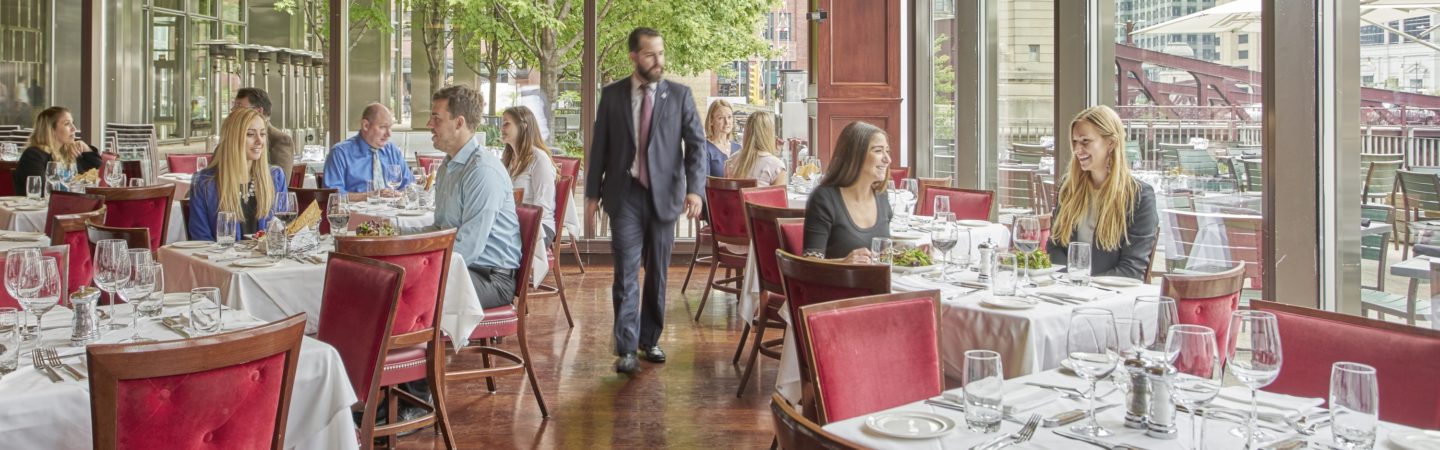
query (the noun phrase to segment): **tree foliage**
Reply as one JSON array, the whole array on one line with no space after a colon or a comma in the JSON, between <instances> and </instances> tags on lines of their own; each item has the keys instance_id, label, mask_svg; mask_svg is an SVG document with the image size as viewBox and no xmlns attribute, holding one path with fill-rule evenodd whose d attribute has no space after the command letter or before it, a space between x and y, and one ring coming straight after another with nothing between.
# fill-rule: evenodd
<instances>
[{"instance_id":1,"label":"tree foliage","mask_svg":"<svg viewBox=\"0 0 1440 450\"><path fill-rule=\"evenodd\" d=\"M298 15L312 39L317 43L320 49L327 49L329 36L329 2L325 0L277 0L273 6L275 10L294 16ZM346 50L352 50L364 37L371 30L381 33L392 33L394 30L390 23L388 11L375 1L368 2L350 2L350 15L349 44Z\"/></svg>"}]
</instances>

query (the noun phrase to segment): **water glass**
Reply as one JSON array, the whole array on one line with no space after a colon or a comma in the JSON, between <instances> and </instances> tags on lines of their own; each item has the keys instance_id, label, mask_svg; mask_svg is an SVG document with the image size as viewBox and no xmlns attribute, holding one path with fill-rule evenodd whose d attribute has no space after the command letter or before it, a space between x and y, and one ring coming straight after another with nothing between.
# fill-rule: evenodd
<instances>
[{"instance_id":1,"label":"water glass","mask_svg":"<svg viewBox=\"0 0 1440 450\"><path fill-rule=\"evenodd\" d=\"M1067 277L1070 284L1078 286L1088 286L1090 281L1092 263L1091 254L1091 244L1083 242L1071 242L1068 247L1067 252Z\"/></svg>"},{"instance_id":2,"label":"water glass","mask_svg":"<svg viewBox=\"0 0 1440 450\"><path fill-rule=\"evenodd\" d=\"M130 178L128 182L128 187L141 187L145 186L145 178Z\"/></svg>"},{"instance_id":3,"label":"water glass","mask_svg":"<svg viewBox=\"0 0 1440 450\"><path fill-rule=\"evenodd\" d=\"M1011 296L1016 295L1019 281L1019 270L1016 255L1008 253L995 252L990 266L993 268L991 278L991 294L998 296Z\"/></svg>"},{"instance_id":4,"label":"water glass","mask_svg":"<svg viewBox=\"0 0 1440 450\"><path fill-rule=\"evenodd\" d=\"M33 201L41 199L44 193L44 182L42 176L28 176L26 180L26 189L25 194L28 199Z\"/></svg>"},{"instance_id":5,"label":"water glass","mask_svg":"<svg viewBox=\"0 0 1440 450\"><path fill-rule=\"evenodd\" d=\"M1355 448L1368 449L1374 445L1378 420L1378 386L1376 368L1363 364L1344 361L1333 363L1330 381L1329 404L1332 421L1334 444L1347 449Z\"/></svg>"},{"instance_id":6,"label":"water glass","mask_svg":"<svg viewBox=\"0 0 1440 450\"><path fill-rule=\"evenodd\" d=\"M222 327L222 308L220 302L219 288L213 287L200 287L191 290L190 301L190 315L192 327L200 332L213 333L220 331Z\"/></svg>"},{"instance_id":7,"label":"water glass","mask_svg":"<svg viewBox=\"0 0 1440 450\"><path fill-rule=\"evenodd\" d=\"M104 164L105 175L104 180L108 187L121 187L125 181L125 174L122 165L122 161L118 160L106 160Z\"/></svg>"},{"instance_id":8,"label":"water glass","mask_svg":"<svg viewBox=\"0 0 1440 450\"><path fill-rule=\"evenodd\" d=\"M1198 325L1175 325L1170 328L1166 343L1166 361L1177 370L1171 392L1171 398L1174 403L1187 408L1191 419L1191 450L1198 450L1202 448L1202 429L1196 411L1209 404L1217 396L1223 382L1223 374L1214 331L1207 327Z\"/></svg>"},{"instance_id":9,"label":"water glass","mask_svg":"<svg viewBox=\"0 0 1440 450\"><path fill-rule=\"evenodd\" d=\"M235 212L227 211L221 211L217 213L216 227L216 243L222 250L228 250L237 240L237 230L239 225L237 216Z\"/></svg>"},{"instance_id":10,"label":"water glass","mask_svg":"<svg viewBox=\"0 0 1440 450\"><path fill-rule=\"evenodd\" d=\"M0 375L7 374L16 370L18 366L18 358L20 345L22 340L20 328L22 315L15 307L0 307Z\"/></svg>"},{"instance_id":11,"label":"water glass","mask_svg":"<svg viewBox=\"0 0 1440 450\"><path fill-rule=\"evenodd\" d=\"M40 257L39 248L20 248L7 251L5 258L4 281L7 293L19 302L22 297L19 286L27 260ZM21 316L21 335L27 340L33 339L39 332L33 334L27 325L28 319ZM37 323L36 330L39 328Z\"/></svg>"},{"instance_id":12,"label":"water glass","mask_svg":"<svg viewBox=\"0 0 1440 450\"><path fill-rule=\"evenodd\" d=\"M879 237L874 237L872 241L870 249L872 257L872 263L877 264L884 264L888 265L893 262L894 244L891 238Z\"/></svg>"},{"instance_id":13,"label":"water glass","mask_svg":"<svg viewBox=\"0 0 1440 450\"><path fill-rule=\"evenodd\" d=\"M1003 415L1004 378L1000 353L988 350L971 350L965 352L963 389L965 408L965 417L967 425L973 432L987 433L998 431Z\"/></svg>"},{"instance_id":14,"label":"water glass","mask_svg":"<svg viewBox=\"0 0 1440 450\"><path fill-rule=\"evenodd\" d=\"M957 227L956 240L955 248L951 253L951 260L962 270L968 270L971 258L971 253L973 249L971 231L969 227Z\"/></svg>"},{"instance_id":15,"label":"water glass","mask_svg":"<svg viewBox=\"0 0 1440 450\"><path fill-rule=\"evenodd\" d=\"M951 212L950 207L950 198L946 196L941 195L934 197L932 208L933 215L938 218L942 214L948 214Z\"/></svg>"}]
</instances>

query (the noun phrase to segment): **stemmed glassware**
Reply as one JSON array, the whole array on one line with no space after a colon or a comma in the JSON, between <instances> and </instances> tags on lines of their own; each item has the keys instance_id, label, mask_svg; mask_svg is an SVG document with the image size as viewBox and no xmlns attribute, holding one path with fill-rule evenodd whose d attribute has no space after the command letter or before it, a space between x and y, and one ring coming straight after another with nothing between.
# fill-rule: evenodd
<instances>
[{"instance_id":1,"label":"stemmed glassware","mask_svg":"<svg viewBox=\"0 0 1440 450\"><path fill-rule=\"evenodd\" d=\"M404 183L404 176L408 167L401 165L393 165L391 166L384 166L384 173L386 186L394 193L398 194L400 186ZM403 197L397 195L397 199Z\"/></svg>"},{"instance_id":2,"label":"stemmed glassware","mask_svg":"<svg viewBox=\"0 0 1440 450\"><path fill-rule=\"evenodd\" d=\"M103 292L109 294L109 309L113 313L115 293L123 276L128 272L130 260L127 256L127 242L119 239L107 239L99 241L96 246L95 256L92 262L94 284ZM103 330L120 328L114 322L112 314L103 314L101 318Z\"/></svg>"},{"instance_id":3,"label":"stemmed glassware","mask_svg":"<svg viewBox=\"0 0 1440 450\"><path fill-rule=\"evenodd\" d=\"M1350 362L1337 362L1332 365L1330 382L1329 401L1334 444L1343 448L1372 448L1375 442L1378 417L1378 385L1376 368L1367 365Z\"/></svg>"},{"instance_id":4,"label":"stemmed glassware","mask_svg":"<svg viewBox=\"0 0 1440 450\"><path fill-rule=\"evenodd\" d=\"M285 192L283 193L277 193L275 200L274 213L275 217L281 220L287 227L295 219L298 213L298 201L294 192Z\"/></svg>"},{"instance_id":5,"label":"stemmed glassware","mask_svg":"<svg viewBox=\"0 0 1440 450\"><path fill-rule=\"evenodd\" d=\"M949 254L957 245L959 238L959 233L956 226L953 221L941 219L941 215L937 214L936 218L936 222L932 224L930 236L932 246L936 249L943 262L941 276L942 280L950 264L950 258Z\"/></svg>"},{"instance_id":6,"label":"stemmed glassware","mask_svg":"<svg viewBox=\"0 0 1440 450\"><path fill-rule=\"evenodd\" d=\"M1198 325L1175 325L1169 328L1164 351L1166 361L1177 370L1171 390L1171 399L1178 405L1187 408L1191 421L1191 450L1198 450L1202 448L1203 429L1200 424L1197 412L1217 396L1223 382L1223 371L1214 331L1207 327Z\"/></svg>"},{"instance_id":7,"label":"stemmed glassware","mask_svg":"<svg viewBox=\"0 0 1440 450\"><path fill-rule=\"evenodd\" d=\"M125 182L125 174L120 160L108 160L104 162L105 166L105 181L108 187L123 187Z\"/></svg>"},{"instance_id":8,"label":"stemmed glassware","mask_svg":"<svg viewBox=\"0 0 1440 450\"><path fill-rule=\"evenodd\" d=\"M1227 366L1230 373L1251 390L1251 416L1245 427L1231 430L1232 434L1245 437L1247 441L1247 448L1255 448L1257 443L1268 441L1272 436L1255 426L1258 419L1258 390L1274 381L1278 375L1282 362L1282 351L1276 316L1268 311L1240 310L1232 313L1229 325L1227 349Z\"/></svg>"},{"instance_id":9,"label":"stemmed glassware","mask_svg":"<svg viewBox=\"0 0 1440 450\"><path fill-rule=\"evenodd\" d=\"M329 194L327 206L327 218L330 223L331 236L339 236L344 235L347 230L350 217L350 213L349 206L346 201L345 194L336 193L334 194Z\"/></svg>"},{"instance_id":10,"label":"stemmed glassware","mask_svg":"<svg viewBox=\"0 0 1440 450\"><path fill-rule=\"evenodd\" d=\"M934 197L933 201L932 210L933 216L938 220L941 214L951 214L950 205L950 198L942 195Z\"/></svg>"},{"instance_id":11,"label":"stemmed glassware","mask_svg":"<svg viewBox=\"0 0 1440 450\"><path fill-rule=\"evenodd\" d=\"M1038 249L1042 232L1038 218L1034 216L1019 216L1015 218L1013 242L1017 250L1027 253L1031 253ZM1037 286L1030 277L1031 270L1027 267L1024 271L1024 277L1022 284L1026 287L1033 287Z\"/></svg>"},{"instance_id":12,"label":"stemmed glassware","mask_svg":"<svg viewBox=\"0 0 1440 450\"><path fill-rule=\"evenodd\" d=\"M196 158L195 161L196 163L195 172L198 172L207 168L209 163L208 157L201 156Z\"/></svg>"},{"instance_id":13,"label":"stemmed glassware","mask_svg":"<svg viewBox=\"0 0 1440 450\"><path fill-rule=\"evenodd\" d=\"M50 191L56 190L59 186L62 179L61 172L61 163L57 161L51 161L46 163L45 176Z\"/></svg>"},{"instance_id":14,"label":"stemmed glassware","mask_svg":"<svg viewBox=\"0 0 1440 450\"><path fill-rule=\"evenodd\" d=\"M143 342L152 340L140 336L138 319L142 316L150 317L160 309L162 301L151 294L155 292L160 272L159 265L152 262L146 263L143 258L132 257L131 269L127 277L118 283L119 287L118 291L122 298L133 307L131 327L133 331L132 336L121 342Z\"/></svg>"},{"instance_id":15,"label":"stemmed glassware","mask_svg":"<svg viewBox=\"0 0 1440 450\"><path fill-rule=\"evenodd\" d=\"M1097 308L1077 308L1072 313L1067 338L1067 355L1072 368L1079 377L1090 382L1090 388L1085 395L1089 404L1089 418L1087 422L1073 426L1072 431L1086 436L1097 437L1109 436L1114 433L1104 428L1096 421L1094 412L1098 381L1107 377L1117 369L1120 360L1118 339L1114 316L1109 310Z\"/></svg>"},{"instance_id":16,"label":"stemmed glassware","mask_svg":"<svg viewBox=\"0 0 1440 450\"><path fill-rule=\"evenodd\" d=\"M1139 326L1139 355L1142 360L1153 363L1163 362L1166 357L1166 340L1169 335L1169 329L1179 323L1177 304L1173 298L1162 296L1137 296L1133 306L1133 315Z\"/></svg>"},{"instance_id":17,"label":"stemmed glassware","mask_svg":"<svg viewBox=\"0 0 1440 450\"><path fill-rule=\"evenodd\" d=\"M40 253L38 248L19 248L8 251L5 257L5 266L4 279L5 287L10 296L18 301L21 297L19 288L25 265L28 261L39 257ZM24 340L30 340L38 336L38 332L32 333L28 326L28 319L22 316L21 332ZM36 331L39 328L37 320Z\"/></svg>"},{"instance_id":18,"label":"stemmed glassware","mask_svg":"<svg viewBox=\"0 0 1440 450\"><path fill-rule=\"evenodd\" d=\"M55 258L42 256L24 259L21 277L17 285L17 290L21 295L16 299L23 304L26 310L35 315L36 327L35 339L39 340L39 331L43 315L56 306L64 290L61 284L61 280Z\"/></svg>"},{"instance_id":19,"label":"stemmed glassware","mask_svg":"<svg viewBox=\"0 0 1440 450\"><path fill-rule=\"evenodd\" d=\"M908 214L914 212L914 206L918 201L919 186L917 180L913 178L906 178L901 180L901 200L904 204L900 207Z\"/></svg>"}]
</instances>

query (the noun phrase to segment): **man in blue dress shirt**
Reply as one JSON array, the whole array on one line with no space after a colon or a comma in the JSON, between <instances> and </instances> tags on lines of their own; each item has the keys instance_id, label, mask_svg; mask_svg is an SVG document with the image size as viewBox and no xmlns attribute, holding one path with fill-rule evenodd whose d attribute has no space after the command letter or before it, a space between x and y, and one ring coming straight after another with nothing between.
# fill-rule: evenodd
<instances>
[{"instance_id":1,"label":"man in blue dress shirt","mask_svg":"<svg viewBox=\"0 0 1440 450\"><path fill-rule=\"evenodd\" d=\"M324 170L324 188L333 188L348 194L351 200L361 200L372 191L372 180L384 181L390 174L385 171L391 167L399 167L402 179L401 188L407 187L414 182L414 177L409 170L402 150L390 141L394 119L387 107L379 103L373 103L364 108L359 133L351 138L336 144L327 155ZM385 196L393 192L383 192Z\"/></svg>"}]
</instances>

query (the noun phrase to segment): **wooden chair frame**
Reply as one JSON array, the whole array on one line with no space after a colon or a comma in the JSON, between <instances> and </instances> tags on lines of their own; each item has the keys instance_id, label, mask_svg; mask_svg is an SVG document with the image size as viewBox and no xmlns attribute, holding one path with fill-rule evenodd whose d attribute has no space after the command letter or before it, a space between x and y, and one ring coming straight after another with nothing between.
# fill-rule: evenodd
<instances>
[{"instance_id":1,"label":"wooden chair frame","mask_svg":"<svg viewBox=\"0 0 1440 450\"><path fill-rule=\"evenodd\" d=\"M776 429L776 438L771 447L787 450L861 450L867 448L826 431L818 424L810 420L792 407L785 398L778 393L772 394L771 409Z\"/></svg>"},{"instance_id":2,"label":"wooden chair frame","mask_svg":"<svg viewBox=\"0 0 1440 450\"><path fill-rule=\"evenodd\" d=\"M768 302L770 297L767 292L784 295L783 282L771 282L764 279L760 272L755 275L759 283L760 291L753 322L745 323L731 364L737 364L751 330L754 334L750 356L742 376L737 392L737 398L742 396L761 355L777 360L781 359L780 349L783 344L783 337L767 341L763 340L766 328L785 329L786 323L779 320L771 320L768 311L770 306ZM755 242L755 232L751 224L757 221L766 221L774 224L777 240L781 245L778 249L783 250L784 237L779 227L780 220L804 220L805 209L773 207L751 203L745 203L747 231L751 242ZM757 248L756 258L764 257ZM757 271L759 262L757 258Z\"/></svg>"},{"instance_id":3,"label":"wooden chair frame","mask_svg":"<svg viewBox=\"0 0 1440 450\"><path fill-rule=\"evenodd\" d=\"M386 356L392 348L389 339L383 339L379 347L370 385L358 390L365 392L351 409L362 414L358 430L361 449L366 450L373 448L378 431L383 431L385 426L375 426L378 413L380 387ZM399 272L395 290L388 294L388 317L383 328L383 334L388 337L391 333L398 302L402 294L404 283L404 267L371 258L340 253L329 252L328 261L345 260L385 270ZM395 404L389 404L390 414L389 420L393 423L395 414ZM326 277L331 276L327 269Z\"/></svg>"},{"instance_id":4,"label":"wooden chair frame","mask_svg":"<svg viewBox=\"0 0 1440 450\"><path fill-rule=\"evenodd\" d=\"M712 289L739 296L743 280L745 266L732 266L724 262L723 258L744 259L747 255L732 252L719 245L748 246L748 237L726 236L714 233L714 210L711 209L712 218L711 223L711 269L696 312L694 320L698 322L700 316L702 315ZM736 191L736 196L743 189L756 187L758 182L753 179L721 178L721 177L707 177L707 190L729 190ZM718 281L714 278L720 268L726 269L726 276ZM743 216L743 197L740 197L742 207L740 212Z\"/></svg>"},{"instance_id":5,"label":"wooden chair frame","mask_svg":"<svg viewBox=\"0 0 1440 450\"><path fill-rule=\"evenodd\" d=\"M560 239L564 232L564 219L566 211L569 207L568 196L563 203L558 199L559 195L568 195L569 187L573 187L574 178L569 176L561 176L557 182L557 188L564 187L568 189L557 189L557 196L556 207L553 212L555 220L555 239L551 242L550 255L547 259L547 272L555 281L555 285L549 285L542 283L530 295L534 298L541 298L553 296L558 296L569 327L573 328L574 324L568 304L563 276L560 270L559 260L561 248ZM526 303L525 315L529 313L529 302ZM525 280L528 284L528 273Z\"/></svg>"}]
</instances>

